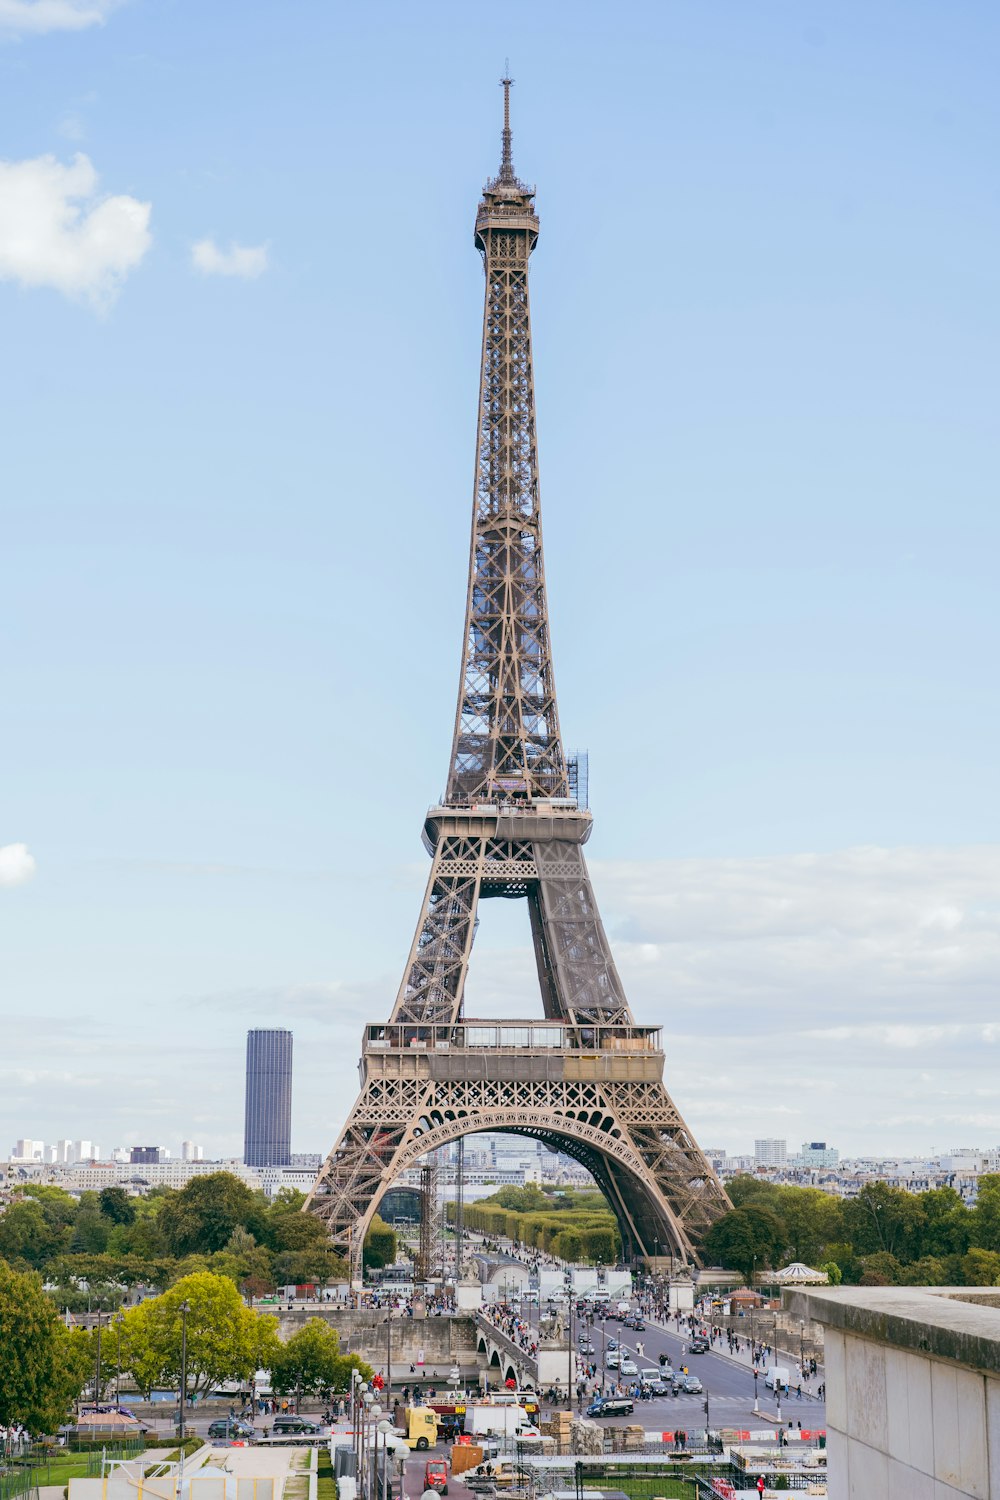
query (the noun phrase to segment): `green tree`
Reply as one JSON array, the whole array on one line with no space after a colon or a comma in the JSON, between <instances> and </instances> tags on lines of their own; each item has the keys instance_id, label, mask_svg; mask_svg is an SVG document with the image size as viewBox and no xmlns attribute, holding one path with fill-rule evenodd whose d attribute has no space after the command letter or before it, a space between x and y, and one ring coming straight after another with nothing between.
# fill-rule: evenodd
<instances>
[{"instance_id":1,"label":"green tree","mask_svg":"<svg viewBox=\"0 0 1000 1500\"><path fill-rule=\"evenodd\" d=\"M863 1257L861 1263L860 1286L884 1286L897 1284L900 1276L901 1266L897 1257L890 1252L882 1250Z\"/></svg>"},{"instance_id":2,"label":"green tree","mask_svg":"<svg viewBox=\"0 0 1000 1500\"><path fill-rule=\"evenodd\" d=\"M31 1433L50 1432L65 1420L73 1402L79 1395L90 1368L86 1339L70 1333L60 1321L53 1302L44 1294L39 1277L31 1274L20 1274L0 1261L0 1427L22 1422Z\"/></svg>"},{"instance_id":3,"label":"green tree","mask_svg":"<svg viewBox=\"0 0 1000 1500\"><path fill-rule=\"evenodd\" d=\"M1000 1250L1000 1176L993 1174L985 1174L979 1178L976 1205L972 1213L973 1243L979 1248L991 1250Z\"/></svg>"},{"instance_id":4,"label":"green tree","mask_svg":"<svg viewBox=\"0 0 1000 1500\"><path fill-rule=\"evenodd\" d=\"M227 1380L248 1381L258 1367L269 1368L278 1351L277 1320L246 1307L232 1280L203 1271L184 1277L162 1295L146 1300L126 1313L122 1329L123 1368L129 1369L144 1395L160 1384L179 1385L181 1358L182 1303L187 1303L187 1364L189 1393L200 1394Z\"/></svg>"},{"instance_id":5,"label":"green tree","mask_svg":"<svg viewBox=\"0 0 1000 1500\"><path fill-rule=\"evenodd\" d=\"M338 1333L321 1316L310 1317L274 1354L270 1367L273 1389L280 1395L314 1396L326 1391L339 1392L346 1390L350 1383L352 1368L358 1368L366 1380L370 1380L374 1372L356 1356L345 1356L340 1353Z\"/></svg>"},{"instance_id":6,"label":"green tree","mask_svg":"<svg viewBox=\"0 0 1000 1500\"><path fill-rule=\"evenodd\" d=\"M102 1214L98 1196L92 1192L84 1192L81 1196L78 1210L72 1228L70 1243L70 1252L97 1255L103 1253L107 1246L110 1230L108 1218Z\"/></svg>"},{"instance_id":7,"label":"green tree","mask_svg":"<svg viewBox=\"0 0 1000 1500\"><path fill-rule=\"evenodd\" d=\"M272 1211L268 1216L266 1242L275 1252L292 1251L319 1251L329 1248L328 1232L324 1224L313 1215L304 1213L299 1210L288 1210L276 1213Z\"/></svg>"},{"instance_id":8,"label":"green tree","mask_svg":"<svg viewBox=\"0 0 1000 1500\"><path fill-rule=\"evenodd\" d=\"M620 1253L620 1238L616 1225L598 1228L591 1228L581 1231L581 1239L583 1247L583 1259L592 1264L614 1265L617 1261Z\"/></svg>"},{"instance_id":9,"label":"green tree","mask_svg":"<svg viewBox=\"0 0 1000 1500\"><path fill-rule=\"evenodd\" d=\"M918 1286L946 1285L949 1281L947 1259L930 1255L926 1255L908 1264L901 1266L897 1274L898 1284Z\"/></svg>"},{"instance_id":10,"label":"green tree","mask_svg":"<svg viewBox=\"0 0 1000 1500\"><path fill-rule=\"evenodd\" d=\"M115 1225L129 1225L135 1222L137 1215L135 1202L121 1186L109 1186L100 1191L99 1198L100 1213Z\"/></svg>"},{"instance_id":11,"label":"green tree","mask_svg":"<svg viewBox=\"0 0 1000 1500\"><path fill-rule=\"evenodd\" d=\"M505 1186L483 1202L521 1213L536 1211L545 1208L548 1204L545 1196L538 1184L529 1184L523 1187Z\"/></svg>"},{"instance_id":12,"label":"green tree","mask_svg":"<svg viewBox=\"0 0 1000 1500\"><path fill-rule=\"evenodd\" d=\"M246 1228L259 1240L267 1233L267 1208L264 1198L230 1173L220 1172L192 1179L185 1187L163 1203L158 1216L158 1223L169 1249L174 1255L207 1254L223 1249L236 1227Z\"/></svg>"},{"instance_id":13,"label":"green tree","mask_svg":"<svg viewBox=\"0 0 1000 1500\"><path fill-rule=\"evenodd\" d=\"M300 1285L313 1282L323 1285L350 1280L349 1268L346 1262L327 1247L320 1250L299 1252L291 1251L274 1254L272 1262L272 1273L277 1285Z\"/></svg>"},{"instance_id":14,"label":"green tree","mask_svg":"<svg viewBox=\"0 0 1000 1500\"><path fill-rule=\"evenodd\" d=\"M962 1258L962 1283L971 1286L1000 1286L1000 1251L972 1247Z\"/></svg>"},{"instance_id":15,"label":"green tree","mask_svg":"<svg viewBox=\"0 0 1000 1500\"><path fill-rule=\"evenodd\" d=\"M952 1253L963 1253L968 1247L972 1231L972 1217L958 1193L952 1187L940 1187L918 1195L924 1218L924 1228L921 1249L924 1254L942 1255Z\"/></svg>"},{"instance_id":16,"label":"green tree","mask_svg":"<svg viewBox=\"0 0 1000 1500\"><path fill-rule=\"evenodd\" d=\"M866 1256L885 1251L898 1259L911 1259L920 1252L925 1222L923 1208L917 1196L879 1181L864 1184L856 1197L843 1204L844 1231L859 1256Z\"/></svg>"},{"instance_id":17,"label":"green tree","mask_svg":"<svg viewBox=\"0 0 1000 1500\"><path fill-rule=\"evenodd\" d=\"M755 1272L774 1265L784 1241L784 1231L776 1213L762 1204L751 1200L716 1220L705 1237L704 1248L706 1256L715 1263L739 1270L750 1284Z\"/></svg>"},{"instance_id":18,"label":"green tree","mask_svg":"<svg viewBox=\"0 0 1000 1500\"><path fill-rule=\"evenodd\" d=\"M777 1186L764 1179L747 1174L739 1174L728 1183L726 1191L735 1209L752 1200L756 1200L771 1206L771 1200L775 1198L778 1192Z\"/></svg>"},{"instance_id":19,"label":"green tree","mask_svg":"<svg viewBox=\"0 0 1000 1500\"><path fill-rule=\"evenodd\" d=\"M12 1203L0 1217L0 1257L12 1264L33 1269L41 1268L68 1248L71 1232L69 1224L62 1221L61 1215L46 1212L46 1205L33 1196Z\"/></svg>"},{"instance_id":20,"label":"green tree","mask_svg":"<svg viewBox=\"0 0 1000 1500\"><path fill-rule=\"evenodd\" d=\"M366 1268L380 1268L393 1263L397 1253L397 1237L395 1231L382 1220L376 1212L372 1219L365 1237L363 1252L363 1262Z\"/></svg>"},{"instance_id":21,"label":"green tree","mask_svg":"<svg viewBox=\"0 0 1000 1500\"><path fill-rule=\"evenodd\" d=\"M746 1202L762 1204L773 1211L783 1226L784 1236L781 1253L783 1259L801 1261L813 1266L823 1257L828 1245L841 1239L843 1234L842 1203L839 1199L817 1188L779 1185L771 1196L749 1198Z\"/></svg>"}]
</instances>

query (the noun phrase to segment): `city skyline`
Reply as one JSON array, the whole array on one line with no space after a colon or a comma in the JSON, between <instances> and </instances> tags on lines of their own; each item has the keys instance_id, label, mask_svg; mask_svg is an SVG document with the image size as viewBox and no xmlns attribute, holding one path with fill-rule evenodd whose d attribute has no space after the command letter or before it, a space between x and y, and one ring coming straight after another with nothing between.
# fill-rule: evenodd
<instances>
[{"instance_id":1,"label":"city skyline","mask_svg":"<svg viewBox=\"0 0 1000 1500\"><path fill-rule=\"evenodd\" d=\"M504 51L511 50L520 171L541 186L536 349L556 660L566 739L591 750L594 883L637 1020L663 1024L673 1094L699 1140L826 1137L846 1155L1000 1137L993 996L1000 975L999 850L991 812L998 705L984 689L996 658L995 252L1000 208L987 192L999 109L988 64L1000 19L978 4L961 36L949 17L819 3L806 26L792 3L710 17L651 5L579 6L573 26L514 2L510 43L474 13L285 16L251 4L238 34L218 15L131 1L88 28L4 35L0 66L9 105L0 201L43 206L33 225L71 225L102 208L119 233L117 262L96 265L70 231L23 263L11 214L0 216L0 297L13 359L2 378L9 430L3 515L9 559L0 853L5 1055L0 1062L0 1132L50 1134L83 1120L99 1141L159 1140L173 1122L235 1157L242 1141L242 1036L248 1026L292 1026L299 1037L295 1146L327 1148L352 1096L362 1023L388 1015L426 871L413 812L440 794L454 665L464 590L427 591L423 578L461 578L467 535L480 274L468 246L470 210L497 135L489 99ZM489 1015L533 978L531 950L503 912L490 910L477 943L467 1009ZM403 285L389 245L401 195L425 205L412 266L424 296ZM382 419L396 364L421 360L427 376L388 440ZM600 225L572 210L596 180L609 200ZM347 224L369 226L363 254Z\"/></svg>"}]
</instances>

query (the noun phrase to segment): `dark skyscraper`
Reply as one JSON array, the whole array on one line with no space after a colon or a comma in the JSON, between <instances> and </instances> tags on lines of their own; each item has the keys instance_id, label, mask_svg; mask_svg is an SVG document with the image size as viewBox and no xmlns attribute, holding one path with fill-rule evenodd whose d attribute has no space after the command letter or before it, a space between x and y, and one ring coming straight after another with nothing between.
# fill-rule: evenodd
<instances>
[{"instance_id":1,"label":"dark skyscraper","mask_svg":"<svg viewBox=\"0 0 1000 1500\"><path fill-rule=\"evenodd\" d=\"M290 1147L293 1037L291 1031L280 1029L254 1029L247 1033L244 1163L252 1167L289 1165Z\"/></svg>"}]
</instances>

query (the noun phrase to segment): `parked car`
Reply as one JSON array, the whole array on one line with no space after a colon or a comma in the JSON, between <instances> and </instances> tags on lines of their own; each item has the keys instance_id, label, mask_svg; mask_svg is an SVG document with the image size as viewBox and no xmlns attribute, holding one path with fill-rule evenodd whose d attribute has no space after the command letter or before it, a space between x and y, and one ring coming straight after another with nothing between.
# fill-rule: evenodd
<instances>
[{"instance_id":1,"label":"parked car","mask_svg":"<svg viewBox=\"0 0 1000 1500\"><path fill-rule=\"evenodd\" d=\"M213 1439L226 1438L243 1440L254 1437L255 1430L252 1425L240 1419L216 1420L210 1423L208 1430L208 1437Z\"/></svg>"},{"instance_id":2,"label":"parked car","mask_svg":"<svg viewBox=\"0 0 1000 1500\"><path fill-rule=\"evenodd\" d=\"M320 1428L317 1424L295 1415L275 1417L272 1426L272 1436L304 1435L316 1435L320 1432Z\"/></svg>"},{"instance_id":3,"label":"parked car","mask_svg":"<svg viewBox=\"0 0 1000 1500\"><path fill-rule=\"evenodd\" d=\"M448 1466L446 1460L439 1458L427 1460L425 1467L424 1482L424 1490L434 1490L442 1496L448 1495Z\"/></svg>"},{"instance_id":4,"label":"parked car","mask_svg":"<svg viewBox=\"0 0 1000 1500\"><path fill-rule=\"evenodd\" d=\"M634 1412L634 1404L631 1398L621 1397L596 1397L586 1411L586 1415L591 1418L630 1415Z\"/></svg>"}]
</instances>

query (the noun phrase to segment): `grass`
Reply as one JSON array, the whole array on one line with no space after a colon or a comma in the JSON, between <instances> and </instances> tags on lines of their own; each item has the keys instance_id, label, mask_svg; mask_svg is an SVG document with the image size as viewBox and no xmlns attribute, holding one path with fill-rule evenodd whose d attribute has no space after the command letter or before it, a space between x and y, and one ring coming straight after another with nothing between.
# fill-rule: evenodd
<instances>
[{"instance_id":1,"label":"grass","mask_svg":"<svg viewBox=\"0 0 1000 1500\"><path fill-rule=\"evenodd\" d=\"M317 1500L337 1500L337 1488L333 1473L332 1457L328 1447L318 1449L318 1465Z\"/></svg>"}]
</instances>

